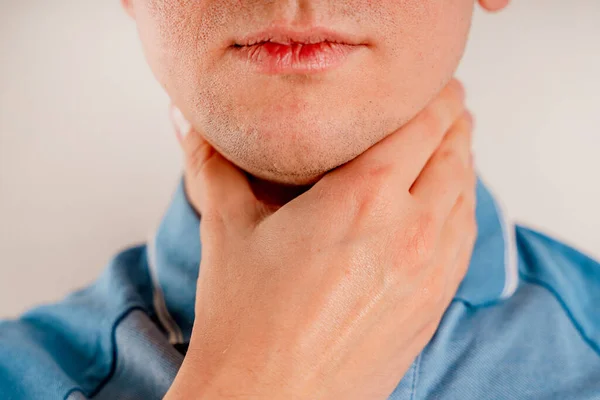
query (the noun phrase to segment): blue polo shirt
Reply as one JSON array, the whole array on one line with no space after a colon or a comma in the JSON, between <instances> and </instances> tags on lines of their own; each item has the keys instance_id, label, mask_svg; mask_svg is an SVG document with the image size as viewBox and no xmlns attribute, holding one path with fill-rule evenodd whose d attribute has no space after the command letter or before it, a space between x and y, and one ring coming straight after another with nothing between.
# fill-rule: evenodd
<instances>
[{"instance_id":1,"label":"blue polo shirt","mask_svg":"<svg viewBox=\"0 0 600 400\"><path fill-rule=\"evenodd\" d=\"M469 270L432 340L416 359L389 399L451 399L470 400L493 399L600 399L600 265L579 252L544 235L514 224L502 211L486 187L479 181L477 192L477 217L479 232ZM192 329L196 283L201 254L198 217L188 203L181 183L157 233L148 244L130 248L115 256L97 281L60 302L31 310L18 319L0 322L0 399L68 399L145 400L162 398L171 384L183 360Z\"/></svg>"}]
</instances>

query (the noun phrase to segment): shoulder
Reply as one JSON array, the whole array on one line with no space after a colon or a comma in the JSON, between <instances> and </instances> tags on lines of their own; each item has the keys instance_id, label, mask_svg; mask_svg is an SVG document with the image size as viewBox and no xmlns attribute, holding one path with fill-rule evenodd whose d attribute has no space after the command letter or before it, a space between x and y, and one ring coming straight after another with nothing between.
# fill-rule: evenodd
<instances>
[{"instance_id":1,"label":"shoulder","mask_svg":"<svg viewBox=\"0 0 600 400\"><path fill-rule=\"evenodd\" d=\"M152 287L146 264L145 245L123 251L113 258L100 278L88 287L72 294L61 302L32 309L17 319L0 322L0 398L23 399L64 398L69 391L78 390L86 394L93 394L110 375L113 367L114 340L113 335L117 326L131 311L140 310L152 315Z\"/></svg>"},{"instance_id":2,"label":"shoulder","mask_svg":"<svg viewBox=\"0 0 600 400\"><path fill-rule=\"evenodd\" d=\"M536 285L541 287L552 294L586 342L600 355L600 296L600 263L577 249L549 236L525 227L516 226L517 245L519 256L519 271L520 277L524 284Z\"/></svg>"}]
</instances>

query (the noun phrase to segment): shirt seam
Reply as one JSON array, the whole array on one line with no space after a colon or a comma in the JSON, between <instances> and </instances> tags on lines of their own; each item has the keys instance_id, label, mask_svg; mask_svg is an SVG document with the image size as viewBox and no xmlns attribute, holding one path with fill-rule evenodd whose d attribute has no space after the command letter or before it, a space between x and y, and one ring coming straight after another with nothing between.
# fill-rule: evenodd
<instances>
[{"instance_id":1,"label":"shirt seam","mask_svg":"<svg viewBox=\"0 0 600 400\"><path fill-rule=\"evenodd\" d=\"M141 311L149 315L148 311L144 306L136 305L128 308L117 317L111 328L111 365L108 373L104 379L97 385L97 387L88 394L79 386L73 387L67 392L63 398L63 400L67 400L73 393L78 392L82 393L88 399L92 398L98 394L106 384L108 384L114 375L116 368L118 353L116 338L116 329L133 311Z\"/></svg>"},{"instance_id":2,"label":"shirt seam","mask_svg":"<svg viewBox=\"0 0 600 400\"><path fill-rule=\"evenodd\" d=\"M168 335L169 341L172 345L180 344L185 342L181 328L173 318L168 309L158 275L158 266L156 260L156 237L153 237L148 243L146 247L147 264L149 273L151 279L153 295L153 304L159 323Z\"/></svg>"},{"instance_id":3,"label":"shirt seam","mask_svg":"<svg viewBox=\"0 0 600 400\"><path fill-rule=\"evenodd\" d=\"M585 343L600 357L600 344L598 343L586 334L583 328L571 312L567 304L553 287L553 286L540 279L529 276L521 271L519 275L522 280L528 284L539 286L549 292L559 304L562 310L567 316L570 322L574 327ZM497 300L488 302L481 304L475 304L465 299L456 297L451 302L459 302L463 304L467 307L475 310L480 309L497 306L507 300Z\"/></svg>"},{"instance_id":4,"label":"shirt seam","mask_svg":"<svg viewBox=\"0 0 600 400\"><path fill-rule=\"evenodd\" d=\"M416 397L416 389L420 371L420 365L422 356L421 352L417 357L416 361L415 362L415 368L413 374L413 378L411 386L411 393L410 400L414 400Z\"/></svg>"},{"instance_id":5,"label":"shirt seam","mask_svg":"<svg viewBox=\"0 0 600 400\"><path fill-rule=\"evenodd\" d=\"M541 287L549 292L554 297L561 307L564 313L566 314L570 321L585 343L600 357L600 344L586 334L585 330L572 313L566 302L564 301L562 297L552 285L538 278L532 277L520 271L520 277L529 284L535 285Z\"/></svg>"}]
</instances>

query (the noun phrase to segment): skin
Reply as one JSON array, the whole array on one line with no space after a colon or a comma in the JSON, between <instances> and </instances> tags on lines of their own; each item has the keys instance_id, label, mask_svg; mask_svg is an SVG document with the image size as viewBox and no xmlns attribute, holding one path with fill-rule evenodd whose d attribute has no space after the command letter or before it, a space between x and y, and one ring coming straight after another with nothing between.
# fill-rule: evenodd
<instances>
[{"instance_id":1,"label":"skin","mask_svg":"<svg viewBox=\"0 0 600 400\"><path fill-rule=\"evenodd\" d=\"M347 164L327 174L310 189L278 209L266 206L254 195L244 173L219 154L194 130L182 139L188 183L188 196L194 206L202 211L201 233L203 249L196 299L194 328L185 359L166 399L387 399L416 357L431 338L466 271L477 232L475 224L475 176L471 159L471 119L464 111L462 90L455 80L418 117Z\"/></svg>"},{"instance_id":2,"label":"skin","mask_svg":"<svg viewBox=\"0 0 600 400\"><path fill-rule=\"evenodd\" d=\"M306 2L262 1L123 0L126 9L136 20L149 64L161 84L191 125L189 130L179 132L186 160L186 191L192 205L202 216L203 255L198 279L194 326L188 352L166 399L386 399L431 338L468 267L477 230L475 223L475 176L470 152L472 119L464 110L464 91L455 80L446 86L463 52L473 5L471 0L403 0L374 5L368 0ZM264 21L291 23L321 23L358 34L369 44L343 67L319 76L263 76L247 71L226 54L236 34L263 28ZM284 201L267 201L257 194L256 182L268 182L261 192L268 194L280 185L309 185ZM507 1L482 0L481 4L492 11L502 8Z\"/></svg>"},{"instance_id":3,"label":"skin","mask_svg":"<svg viewBox=\"0 0 600 400\"><path fill-rule=\"evenodd\" d=\"M414 117L450 80L463 53L471 19L474 0L403 0L374 2L369 0L283 1L243 0L237 1L211 0L124 0L125 7L135 19L148 62L157 79L191 124L205 135L205 139L227 159L253 176L275 183L299 185L314 183L326 172L354 158ZM230 48L236 37L263 29L276 23L296 26L321 25L352 34L368 45L352 55L342 67L322 74L307 76L268 76L251 71L232 57ZM489 0L482 3L491 9L501 7L506 1Z\"/></svg>"}]
</instances>

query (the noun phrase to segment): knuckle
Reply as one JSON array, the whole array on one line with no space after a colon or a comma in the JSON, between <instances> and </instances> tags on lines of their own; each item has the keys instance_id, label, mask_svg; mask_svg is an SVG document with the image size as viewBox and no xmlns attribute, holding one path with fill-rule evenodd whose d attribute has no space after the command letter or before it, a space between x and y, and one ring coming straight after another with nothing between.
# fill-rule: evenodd
<instances>
[{"instance_id":1,"label":"knuckle","mask_svg":"<svg viewBox=\"0 0 600 400\"><path fill-rule=\"evenodd\" d=\"M448 165L446 166L455 170L463 170L463 163L458 153L459 152L452 148L446 148L441 151L440 156L445 165L446 164Z\"/></svg>"},{"instance_id":2,"label":"knuckle","mask_svg":"<svg viewBox=\"0 0 600 400\"><path fill-rule=\"evenodd\" d=\"M439 156L446 169L453 175L456 176L464 177L465 167L464 163L457 151L450 148L448 148L441 151Z\"/></svg>"},{"instance_id":3,"label":"knuckle","mask_svg":"<svg viewBox=\"0 0 600 400\"><path fill-rule=\"evenodd\" d=\"M391 185L392 165L374 165L366 168L362 172L357 175L357 180L352 187L357 194L359 206L358 207L360 213L364 212L369 213L383 212L392 201L391 190Z\"/></svg>"},{"instance_id":4,"label":"knuckle","mask_svg":"<svg viewBox=\"0 0 600 400\"><path fill-rule=\"evenodd\" d=\"M461 82L453 78L442 93L442 97L445 98L447 106L452 109L456 109L456 111L463 109L466 95L466 91L465 88ZM459 113L458 112L457 117Z\"/></svg>"},{"instance_id":5,"label":"knuckle","mask_svg":"<svg viewBox=\"0 0 600 400\"><path fill-rule=\"evenodd\" d=\"M420 118L423 123L427 128L422 131L425 132L429 132L431 136L436 137L441 137L444 133L443 118L439 109L439 107L435 107L432 105L430 105L421 112Z\"/></svg>"},{"instance_id":6,"label":"knuckle","mask_svg":"<svg viewBox=\"0 0 600 400\"><path fill-rule=\"evenodd\" d=\"M464 86L461 81L457 80L459 79L452 78L448 84L448 89L452 91L453 95L459 100L464 98L465 94L465 90Z\"/></svg>"},{"instance_id":7,"label":"knuckle","mask_svg":"<svg viewBox=\"0 0 600 400\"><path fill-rule=\"evenodd\" d=\"M381 163L373 163L366 167L362 175L362 179L368 182L373 182L376 184L378 184L389 179L392 173L393 168L391 164Z\"/></svg>"}]
</instances>

